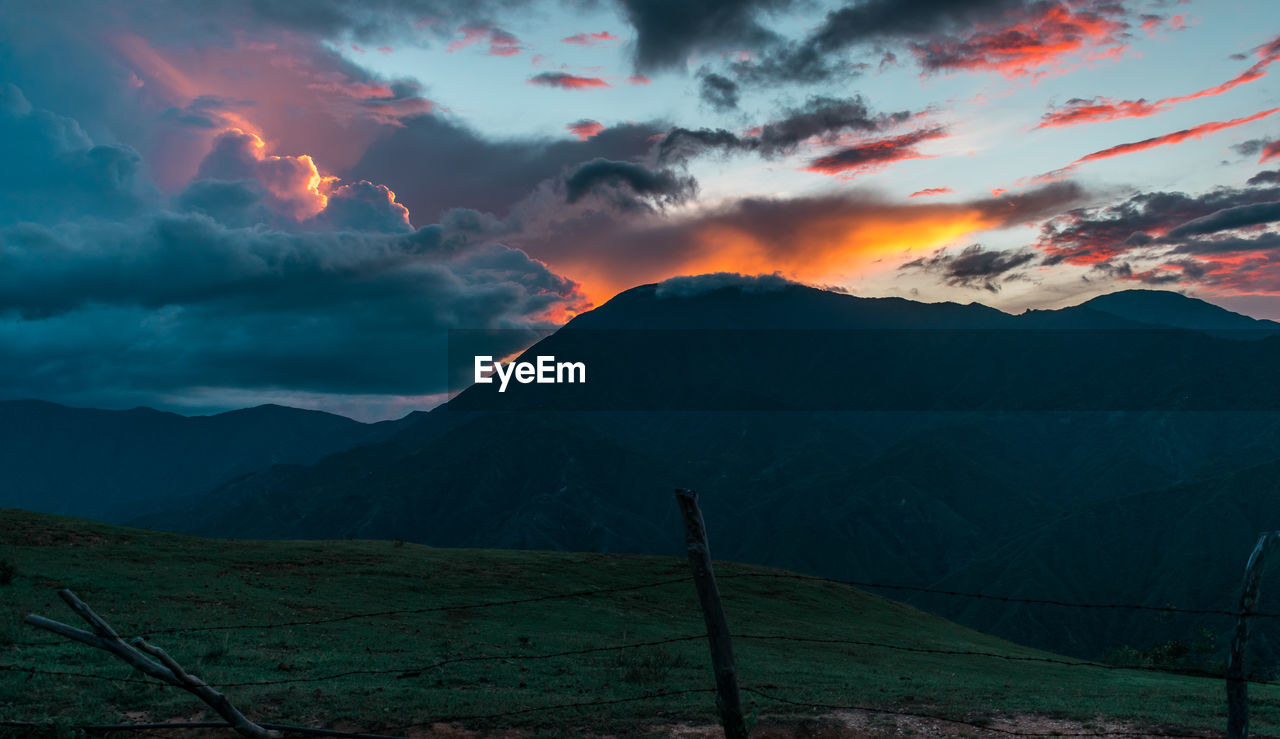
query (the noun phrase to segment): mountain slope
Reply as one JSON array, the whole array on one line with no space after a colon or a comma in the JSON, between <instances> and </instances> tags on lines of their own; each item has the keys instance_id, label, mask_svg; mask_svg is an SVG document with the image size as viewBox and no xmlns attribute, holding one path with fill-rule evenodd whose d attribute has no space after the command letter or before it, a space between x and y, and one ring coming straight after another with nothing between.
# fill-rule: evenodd
<instances>
[{"instance_id":1,"label":"mountain slope","mask_svg":"<svg viewBox=\"0 0 1280 739\"><path fill-rule=\"evenodd\" d=\"M145 408L121 411L72 408L38 400L0 402L0 470L4 470L5 484L0 487L0 505L121 521L173 498L195 495L232 477L279 463L310 464L333 452L386 439L412 420L370 425L327 413L268 405L209 416L187 417Z\"/></svg>"},{"instance_id":2,"label":"mountain slope","mask_svg":"<svg viewBox=\"0 0 1280 739\"><path fill-rule=\"evenodd\" d=\"M1268 320L1256 319L1233 312L1207 302L1185 296L1175 292L1159 290L1128 290L1103 295L1082 303L1079 307L1107 313L1125 319L1148 324L1211 331L1245 331L1268 332L1280 331L1280 323Z\"/></svg>"}]
</instances>

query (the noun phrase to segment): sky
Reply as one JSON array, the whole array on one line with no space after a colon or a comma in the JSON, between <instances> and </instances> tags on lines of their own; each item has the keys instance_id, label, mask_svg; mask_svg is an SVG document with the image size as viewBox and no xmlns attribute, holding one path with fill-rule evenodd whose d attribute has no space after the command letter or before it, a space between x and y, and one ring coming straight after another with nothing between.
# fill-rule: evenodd
<instances>
[{"instance_id":1,"label":"sky","mask_svg":"<svg viewBox=\"0 0 1280 739\"><path fill-rule=\"evenodd\" d=\"M720 272L771 275L860 295L984 303L1010 312L1072 305L1102 293L1135 288L1174 289L1250 315L1280 319L1280 8L1268 0L847 0L546 0L227 0L223 2L0 0L0 398L34 397L77 405L202 413L273 402L376 420L434 406L443 399L446 330L496 328L544 331L630 287L685 275Z\"/></svg>"}]
</instances>

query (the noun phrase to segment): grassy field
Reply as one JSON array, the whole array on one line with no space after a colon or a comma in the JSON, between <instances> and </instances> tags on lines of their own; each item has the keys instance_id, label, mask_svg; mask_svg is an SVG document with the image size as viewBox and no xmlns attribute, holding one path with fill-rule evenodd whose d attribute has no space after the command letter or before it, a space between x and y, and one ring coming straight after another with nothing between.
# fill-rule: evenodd
<instances>
[{"instance_id":1,"label":"grassy field","mask_svg":"<svg viewBox=\"0 0 1280 739\"><path fill-rule=\"evenodd\" d=\"M233 701L256 720L356 730L425 735L444 731L518 729L517 735L548 737L596 732L643 736L676 723L715 725L712 695L689 693L597 706L530 711L505 717L447 720L712 687L707 648L703 640L539 659L538 655L700 635L703 626L691 582L493 607L463 607L568 592L642 585L688 575L682 558L515 551L439 549L382 541L276 542L205 540L0 509L0 557L15 569L11 583L0 586L0 664L122 678L141 676L106 654L21 624L29 611L83 627L54 592L68 586L125 635L145 634L209 683L267 683L224 688ZM1224 722L1224 689L1220 681L1150 673L815 642L737 639L735 646L741 684L800 703L870 706L951 717L994 726L1012 716L1070 719L1080 726L1220 731ZM984 635L877 596L832 583L735 576L770 570L724 563L717 565L729 620L734 634L865 641L906 647L1051 657ZM0 720L61 724L214 718L190 694L164 686L0 670ZM817 726L835 721L832 712L801 708L749 693L744 696L760 727ZM1280 728L1280 690L1252 688L1254 731L1275 736ZM280 627L268 625L412 608L441 610ZM865 714L864 727L893 729L896 717ZM244 626L229 630L158 633L163 629ZM385 671L314 680L360 669ZM439 661L479 657L471 660L420 670Z\"/></svg>"}]
</instances>

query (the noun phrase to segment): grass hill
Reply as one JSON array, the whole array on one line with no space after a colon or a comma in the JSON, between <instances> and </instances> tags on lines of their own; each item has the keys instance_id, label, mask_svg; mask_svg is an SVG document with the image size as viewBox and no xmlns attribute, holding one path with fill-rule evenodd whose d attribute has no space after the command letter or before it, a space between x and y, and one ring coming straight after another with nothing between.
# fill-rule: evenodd
<instances>
[{"instance_id":1,"label":"grass hill","mask_svg":"<svg viewBox=\"0 0 1280 739\"><path fill-rule=\"evenodd\" d=\"M224 689L244 711L259 720L369 731L419 723L439 731L520 729L504 736L577 736L591 731L656 736L674 724L714 725L711 695L675 692L712 686L701 619L691 582L666 582L688 574L683 557L432 548L389 541L235 541L202 539L0 509L0 557L14 567L12 582L0 586L0 665L121 678L138 676L104 653L52 637L19 623L28 611L74 623L53 590L69 586L125 635L146 634L210 684L249 683ZM807 737L897 732L902 716L803 708L766 699L764 693L804 704L857 705L966 720L981 726L1064 730L1219 729L1225 705L1220 681L1147 672L1032 661L1058 658L964 628L906 605L837 584L775 577L780 571L721 562L718 567L743 685L761 692L745 695L761 727L792 727ZM69 724L198 718L206 715L188 694L159 686L0 670L0 720ZM1280 689L1254 687L1254 730L1262 734L1280 732ZM447 717L503 714L574 703L620 701L661 692L671 695L584 708L555 708L439 725ZM539 655L685 637L685 642L548 658ZM587 591L597 593L487 608L488 603ZM915 726L935 734L946 723L931 719ZM670 530L670 551L679 551L679 530ZM242 627L170 633L168 628ZM10 736L31 736L31 728L11 729ZM798 640L748 639L752 636L788 636ZM718 522L709 520L714 549ZM370 618L359 614L399 610Z\"/></svg>"}]
</instances>

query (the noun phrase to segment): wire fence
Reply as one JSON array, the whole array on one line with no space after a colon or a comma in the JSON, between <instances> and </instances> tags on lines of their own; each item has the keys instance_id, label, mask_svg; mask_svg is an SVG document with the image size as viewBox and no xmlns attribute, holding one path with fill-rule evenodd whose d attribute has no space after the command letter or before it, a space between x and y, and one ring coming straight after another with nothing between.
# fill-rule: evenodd
<instances>
[{"instance_id":1,"label":"wire fence","mask_svg":"<svg viewBox=\"0 0 1280 739\"><path fill-rule=\"evenodd\" d=\"M519 652L451 657L430 662L380 666L268 680L225 681L208 683L218 690L323 683L357 677L387 676L397 680L413 679L451 665L494 662L517 663L564 659L707 640L706 631L662 638L547 652ZM145 629L138 636L308 627L364 619L385 619L436 613L526 606L558 600L602 597L692 583L693 578L686 576L625 585L560 592L521 598L351 613L310 619ZM1064 668L1098 670L1130 670L1188 678L1222 680L1231 677L1226 673L1191 668L1117 664L1041 654L1016 654L892 643L873 640L766 633L733 634L734 641L752 643L808 644L1051 665ZM817 702L794 697L804 691L768 685L745 685L742 692L777 706L814 712L855 712L948 723L982 732L1016 736L1158 736L1191 739L1204 739L1215 734L1141 730L1100 730L1083 733L1027 732L991 719L977 720L889 706ZM519 707L499 712L434 716L430 721L381 727L369 732L352 732L312 727L260 724L288 735L381 739L403 732L436 724L497 722L537 714L568 712L718 692L709 686L649 691L632 696L601 698ZM1061 608L1125 610L1184 615L1277 618L1280 613L1243 613L1225 609L1163 606L1135 603L1073 602L1047 598L1025 598L888 583L847 580L779 572L736 572L719 575L720 580L770 579L815 582L858 588L889 590ZM0 672L129 684L165 685L157 680L82 671L42 669L21 664L0 664ZM90 733L130 730L140 733L227 727L221 722L164 722L108 725L80 725L74 728ZM0 727L21 730L37 730L51 727L22 721L0 720ZM9 646L29 648L69 644L65 641L11 642ZM1280 682L1244 676L1253 685L1280 686Z\"/></svg>"}]
</instances>

